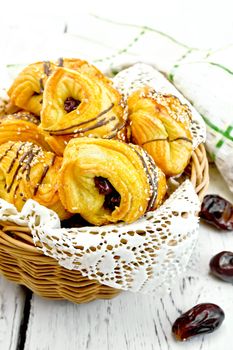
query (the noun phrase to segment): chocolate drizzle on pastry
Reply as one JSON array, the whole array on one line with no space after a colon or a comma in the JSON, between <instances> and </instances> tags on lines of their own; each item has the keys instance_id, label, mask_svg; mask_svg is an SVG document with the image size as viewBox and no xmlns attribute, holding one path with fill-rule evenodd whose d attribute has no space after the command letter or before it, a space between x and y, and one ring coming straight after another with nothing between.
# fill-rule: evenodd
<instances>
[{"instance_id":1,"label":"chocolate drizzle on pastry","mask_svg":"<svg viewBox=\"0 0 233 350\"><path fill-rule=\"evenodd\" d=\"M158 192L157 188L158 184L158 170L152 157L144 151L144 155L148 162L148 167L150 174L149 182L151 189L151 194L149 202L148 201L147 211L149 211L153 209L157 198Z\"/></svg>"},{"instance_id":2,"label":"chocolate drizzle on pastry","mask_svg":"<svg viewBox=\"0 0 233 350\"><path fill-rule=\"evenodd\" d=\"M145 150L134 145L130 144L128 145L133 149L140 159L142 163L144 169L146 173L150 188L150 195L149 193L150 198L148 202L147 211L148 211L152 210L155 204L157 196L157 189L158 179L157 168L153 160Z\"/></svg>"},{"instance_id":3,"label":"chocolate drizzle on pastry","mask_svg":"<svg viewBox=\"0 0 233 350\"><path fill-rule=\"evenodd\" d=\"M44 61L43 64L44 73L48 76L52 73L51 67L51 63L48 61Z\"/></svg>"},{"instance_id":4,"label":"chocolate drizzle on pastry","mask_svg":"<svg viewBox=\"0 0 233 350\"><path fill-rule=\"evenodd\" d=\"M7 193L11 193L10 192L15 181L20 171L20 176L22 176L24 172L26 172L25 179L26 177L26 181L30 181L30 176L31 166L34 158L36 158L41 151L41 148L31 143L27 142L20 142L18 147L16 151L15 150L15 155L12 159L10 164L6 172L7 174L11 173L17 160L18 160L18 164L16 168L13 173L13 175L11 179L11 181L8 187L7 187L5 183L5 186ZM8 149L5 152L0 159L0 163L6 155L12 150L16 143L12 143ZM54 156L51 161L54 162ZM16 193L17 189L15 189Z\"/></svg>"},{"instance_id":5,"label":"chocolate drizzle on pastry","mask_svg":"<svg viewBox=\"0 0 233 350\"><path fill-rule=\"evenodd\" d=\"M63 129L58 130L44 129L45 131L50 132L51 135L68 135L76 132L70 132L68 133L63 133L63 131L67 131L73 129L73 128L77 128L81 126L89 123L98 119L102 116L107 113L113 108L114 104L112 103L108 108L100 113L95 117L85 121L71 126ZM83 132L82 130L81 132Z\"/></svg>"},{"instance_id":6,"label":"chocolate drizzle on pastry","mask_svg":"<svg viewBox=\"0 0 233 350\"><path fill-rule=\"evenodd\" d=\"M51 166L53 166L55 162L56 156L57 155L53 154L51 162Z\"/></svg>"},{"instance_id":7,"label":"chocolate drizzle on pastry","mask_svg":"<svg viewBox=\"0 0 233 350\"><path fill-rule=\"evenodd\" d=\"M7 154L11 151L14 146L14 143L11 144L11 145L4 153L0 158L0 163L2 161L5 156L7 156Z\"/></svg>"},{"instance_id":8,"label":"chocolate drizzle on pastry","mask_svg":"<svg viewBox=\"0 0 233 350\"><path fill-rule=\"evenodd\" d=\"M193 143L191 139L184 137L179 137L172 140L169 140L169 142L174 142L175 141L182 140L188 142L192 144Z\"/></svg>"},{"instance_id":9,"label":"chocolate drizzle on pastry","mask_svg":"<svg viewBox=\"0 0 233 350\"><path fill-rule=\"evenodd\" d=\"M20 169L24 163L24 160L28 157L30 157L30 161L30 163L33 158L32 156L31 158L30 156L33 150L33 145L32 143L28 151L27 149L26 149L22 156L19 160L19 161L18 165L15 171L10 184L7 189L7 193L9 193L10 192L16 178L18 174ZM16 155L13 159L13 163L14 162L17 160L21 150L25 145L27 143L22 143L18 149L16 153ZM10 172L13 167L13 166L11 167L7 170ZM30 167L30 164L29 165ZM9 170L10 169L10 171Z\"/></svg>"},{"instance_id":10,"label":"chocolate drizzle on pastry","mask_svg":"<svg viewBox=\"0 0 233 350\"><path fill-rule=\"evenodd\" d=\"M142 146L144 146L146 144L155 142L160 141L168 141L168 138L158 138L150 140L144 142L143 144L142 142Z\"/></svg>"},{"instance_id":11,"label":"chocolate drizzle on pastry","mask_svg":"<svg viewBox=\"0 0 233 350\"><path fill-rule=\"evenodd\" d=\"M7 171L7 173L11 173L10 172L12 169L15 163L19 156L19 154L22 148L23 148L23 144L22 143L18 149L17 149L15 157L13 158L11 162Z\"/></svg>"},{"instance_id":12,"label":"chocolate drizzle on pastry","mask_svg":"<svg viewBox=\"0 0 233 350\"><path fill-rule=\"evenodd\" d=\"M64 65L64 59L62 57L58 59L58 65L57 63L58 67L63 67Z\"/></svg>"},{"instance_id":13,"label":"chocolate drizzle on pastry","mask_svg":"<svg viewBox=\"0 0 233 350\"><path fill-rule=\"evenodd\" d=\"M124 123L118 123L118 125L111 131L114 131L112 134L104 138L111 140L110 139L116 138L115 137L117 136L118 132L122 130L126 125L125 121Z\"/></svg>"},{"instance_id":14,"label":"chocolate drizzle on pastry","mask_svg":"<svg viewBox=\"0 0 233 350\"><path fill-rule=\"evenodd\" d=\"M57 173L61 166L62 159L54 154L50 152L45 151L40 147L30 142L14 142L10 141L0 146L0 155L5 156L7 150L9 154L6 158L2 157L0 159L4 159L0 164L1 173L3 174L0 184L1 198L6 200L16 206L17 210L21 210L25 202L29 199L34 199L41 204L56 211L61 219L70 217L70 215L64 208L61 202L58 194L57 179Z\"/></svg>"},{"instance_id":15,"label":"chocolate drizzle on pastry","mask_svg":"<svg viewBox=\"0 0 233 350\"><path fill-rule=\"evenodd\" d=\"M43 80L42 77L39 81L40 87L40 93L42 94L44 90Z\"/></svg>"},{"instance_id":16,"label":"chocolate drizzle on pastry","mask_svg":"<svg viewBox=\"0 0 233 350\"><path fill-rule=\"evenodd\" d=\"M45 178L47 173L49 169L49 167L50 166L46 165L43 170L41 177L38 182L35 188L34 189L33 195L35 196L37 194L39 187L43 182L44 178Z\"/></svg>"},{"instance_id":17,"label":"chocolate drizzle on pastry","mask_svg":"<svg viewBox=\"0 0 233 350\"><path fill-rule=\"evenodd\" d=\"M67 136L77 134L77 135L80 134L85 133L85 132L93 130L105 125L109 124L110 122L115 120L116 118L117 117L113 116L109 119L105 118L99 121L93 125L92 126L70 132L59 134L57 135L60 136ZM50 135L53 135L53 133L50 133Z\"/></svg>"},{"instance_id":18,"label":"chocolate drizzle on pastry","mask_svg":"<svg viewBox=\"0 0 233 350\"><path fill-rule=\"evenodd\" d=\"M37 150L33 152L33 146L30 151L28 153L28 157L27 161L26 161L24 166L22 168L22 175L26 170L26 180L29 181L30 181L30 177L31 163L34 157L38 156L37 155L40 151L40 149L37 149Z\"/></svg>"},{"instance_id":19,"label":"chocolate drizzle on pastry","mask_svg":"<svg viewBox=\"0 0 233 350\"><path fill-rule=\"evenodd\" d=\"M179 137L172 140L171 141L168 137L166 138L160 138L149 140L143 143L142 142L142 146L144 146L146 144L154 142L161 141L174 142L180 140L182 140L188 142L192 144L192 140L188 138L184 137Z\"/></svg>"},{"instance_id":20,"label":"chocolate drizzle on pastry","mask_svg":"<svg viewBox=\"0 0 233 350\"><path fill-rule=\"evenodd\" d=\"M35 196L37 194L39 187L43 182L43 181L45 178L50 167L51 166L53 166L56 158L55 154L53 154L52 159L50 165L49 167L49 165L45 165L40 179L39 180L35 188L34 187L34 191L33 195Z\"/></svg>"}]
</instances>

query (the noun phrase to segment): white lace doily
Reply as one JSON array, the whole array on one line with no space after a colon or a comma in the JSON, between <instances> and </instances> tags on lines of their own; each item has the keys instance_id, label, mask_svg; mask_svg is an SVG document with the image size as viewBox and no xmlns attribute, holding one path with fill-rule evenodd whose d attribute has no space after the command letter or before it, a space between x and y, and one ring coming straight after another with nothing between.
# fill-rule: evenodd
<instances>
[{"instance_id":1,"label":"white lace doily","mask_svg":"<svg viewBox=\"0 0 233 350\"><path fill-rule=\"evenodd\" d=\"M105 285L135 292L139 291L144 293L151 292L162 293L170 288L177 279L178 274L184 272L192 252L197 236L199 223L197 214L200 208L199 200L190 181L186 180L156 211L147 213L139 220L132 224L117 224L99 227L87 227L67 229L61 227L60 221L56 213L40 205L36 201L28 200L20 214L12 204L0 199L0 221L8 221L23 226L28 226L31 230L34 242L38 249L42 250L44 254L57 260L60 265L68 269L78 270L90 279L94 279ZM205 140L205 126L200 116L169 82L158 72L148 65L138 64L131 68L123 71L114 78L114 85L127 96L131 91L147 83L158 91L175 95L184 103L188 104L194 117L192 127L192 131L194 139L194 147Z\"/></svg>"},{"instance_id":2,"label":"white lace doily","mask_svg":"<svg viewBox=\"0 0 233 350\"><path fill-rule=\"evenodd\" d=\"M201 143L205 142L206 136L206 127L204 122L202 118L199 113L195 110L188 100L185 99L181 94L161 73L156 70L151 66L143 63L138 63L128 68L123 70L118 73L113 79L114 85L121 93L126 98L135 91L143 86L147 85L153 88L156 92L160 92L164 94L171 94L179 98L182 103L187 105L191 111L192 115L192 122L190 128L193 138L193 147L194 149Z\"/></svg>"},{"instance_id":3,"label":"white lace doily","mask_svg":"<svg viewBox=\"0 0 233 350\"><path fill-rule=\"evenodd\" d=\"M15 207L0 199L0 220L12 221L20 225L28 225L32 232L35 245L39 242L45 255L55 258L59 264L68 269L78 270L90 279L98 280L102 284L121 289L144 293L155 291L161 293L168 289L177 279L177 275L185 270L197 237L198 227L198 218L197 214L200 208L199 200L190 181L186 180L165 202L160 208L153 212L149 212L136 222L128 225L124 224L111 225L99 227L87 227L67 229L60 227L60 222L57 214L32 200L28 200L21 213L17 213Z\"/></svg>"}]
</instances>

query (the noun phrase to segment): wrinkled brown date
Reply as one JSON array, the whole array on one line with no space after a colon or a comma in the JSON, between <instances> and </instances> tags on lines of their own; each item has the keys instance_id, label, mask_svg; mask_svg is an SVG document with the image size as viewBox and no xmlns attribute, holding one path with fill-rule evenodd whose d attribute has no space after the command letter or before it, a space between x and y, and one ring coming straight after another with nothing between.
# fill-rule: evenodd
<instances>
[{"instance_id":1,"label":"wrinkled brown date","mask_svg":"<svg viewBox=\"0 0 233 350\"><path fill-rule=\"evenodd\" d=\"M225 282L233 283L233 252L226 251L222 251L213 257L210 261L210 269L212 273L213 274L222 280L227 281Z\"/></svg>"},{"instance_id":2,"label":"wrinkled brown date","mask_svg":"<svg viewBox=\"0 0 233 350\"><path fill-rule=\"evenodd\" d=\"M180 316L174 323L172 327L172 331L176 339L180 341L183 341L194 336L207 333L211 333L220 327L225 317L223 310L218 306L214 304L208 303L203 303L195 306Z\"/></svg>"},{"instance_id":3,"label":"wrinkled brown date","mask_svg":"<svg viewBox=\"0 0 233 350\"><path fill-rule=\"evenodd\" d=\"M218 228L225 230L233 230L233 206L230 202L218 195L206 195L203 200L200 213L200 217L209 223L217 227Z\"/></svg>"}]
</instances>

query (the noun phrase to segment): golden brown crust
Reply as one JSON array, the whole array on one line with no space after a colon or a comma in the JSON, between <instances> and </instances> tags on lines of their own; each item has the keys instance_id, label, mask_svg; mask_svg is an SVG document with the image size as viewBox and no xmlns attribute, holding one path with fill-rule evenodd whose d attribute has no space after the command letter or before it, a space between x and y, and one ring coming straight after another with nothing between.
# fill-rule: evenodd
<instances>
[{"instance_id":1,"label":"golden brown crust","mask_svg":"<svg viewBox=\"0 0 233 350\"><path fill-rule=\"evenodd\" d=\"M54 61L50 61L38 62L28 65L17 77L8 91L9 96L12 104L33 113L38 116L40 116L41 108L42 108L43 96L44 87L49 76L59 67L64 67L81 72L92 77L98 77L104 80L110 84L110 80L103 75L97 68L90 64L86 61L78 59L65 58Z\"/></svg>"},{"instance_id":2,"label":"golden brown crust","mask_svg":"<svg viewBox=\"0 0 233 350\"><path fill-rule=\"evenodd\" d=\"M16 106L11 103L11 101L2 100L0 97L0 118L4 116L9 114L13 114L18 112L22 109L21 108Z\"/></svg>"},{"instance_id":3,"label":"golden brown crust","mask_svg":"<svg viewBox=\"0 0 233 350\"><path fill-rule=\"evenodd\" d=\"M32 114L24 111L20 111L20 112L12 114L5 115L0 118L0 145L9 141L25 141L32 142L41 147L45 150L51 150L48 144L45 140L45 136L42 130L38 129L39 121L36 117Z\"/></svg>"},{"instance_id":4,"label":"golden brown crust","mask_svg":"<svg viewBox=\"0 0 233 350\"><path fill-rule=\"evenodd\" d=\"M156 166L153 161L146 153L143 149L135 145L128 145L120 141L99 139L84 138L74 139L70 141L65 150L63 163L59 173L59 192L61 200L65 208L73 213L79 213L89 222L96 225L101 225L113 222L123 221L127 223L131 223L143 215L147 210L151 210L155 208L155 204L157 192L158 182ZM106 201L107 195L99 192L99 189L96 184L96 179L100 178L108 181L108 185L111 186L115 197L121 197L116 206L112 208L106 207ZM160 203L163 190L160 189ZM166 190L166 185L162 184Z\"/></svg>"},{"instance_id":5,"label":"golden brown crust","mask_svg":"<svg viewBox=\"0 0 233 350\"><path fill-rule=\"evenodd\" d=\"M65 210L61 202L58 194L57 175L62 163L62 158L56 156L52 153L43 151L41 148L34 144L29 142L10 142L0 145L0 198L6 200L10 203L14 204L18 210L21 210L26 201L31 198L35 200L39 203L57 212L61 220L70 217L70 213Z\"/></svg>"},{"instance_id":6,"label":"golden brown crust","mask_svg":"<svg viewBox=\"0 0 233 350\"><path fill-rule=\"evenodd\" d=\"M121 131L125 124L124 115L124 109L121 96L114 88L103 79L96 77L90 77L75 71L63 68L58 68L47 81L44 92L43 107L41 113L41 126L48 136L46 140L57 154L61 154L65 147L67 142L72 138L87 136L92 137L111 138L118 137L118 132Z\"/></svg>"},{"instance_id":7,"label":"golden brown crust","mask_svg":"<svg viewBox=\"0 0 233 350\"><path fill-rule=\"evenodd\" d=\"M62 220L70 215L67 211L80 214L92 224L100 225L122 221L128 223L134 222L146 212L155 209L162 204L166 193L166 176L180 175L188 163L192 152L192 138L190 130L191 114L187 106L182 104L177 97L158 93L146 86L133 93L126 101L113 86L112 82L95 67L83 60L63 58L56 61L38 62L28 66L18 76L9 90L11 109L24 108L23 112L13 113L0 117L0 196L20 208L29 197L58 212ZM100 192L105 185L110 190L109 194ZM28 166L23 163L31 163L28 177ZM52 150L56 155L46 152ZM3 144L10 140L14 143ZM55 178L59 172L59 181ZM50 184L54 188L49 190ZM64 155L64 160L60 157Z\"/></svg>"},{"instance_id":8,"label":"golden brown crust","mask_svg":"<svg viewBox=\"0 0 233 350\"><path fill-rule=\"evenodd\" d=\"M177 97L170 95L164 95L157 93L149 87L145 87L136 91L128 98L129 118L132 132L132 136L135 143L140 145L152 156L156 163L166 175L170 176L177 175L183 172L188 163L192 153L192 138L190 130L191 115L187 106L181 104Z\"/></svg>"},{"instance_id":9,"label":"golden brown crust","mask_svg":"<svg viewBox=\"0 0 233 350\"><path fill-rule=\"evenodd\" d=\"M154 209L158 208L163 202L167 191L167 185L166 178L164 174L160 168L158 168L158 181L157 192L157 196L155 204L153 208Z\"/></svg>"},{"instance_id":10,"label":"golden brown crust","mask_svg":"<svg viewBox=\"0 0 233 350\"><path fill-rule=\"evenodd\" d=\"M40 114L42 103L43 96L42 96L45 83L49 74L55 67L54 63L41 62L37 62L27 66L22 71L16 78L8 91L8 94L13 104L21 108L33 113L39 117Z\"/></svg>"},{"instance_id":11,"label":"golden brown crust","mask_svg":"<svg viewBox=\"0 0 233 350\"><path fill-rule=\"evenodd\" d=\"M112 85L112 81L108 78L99 70L94 66L87 62L87 61L75 58L62 58L64 59L59 59L57 62L57 66L66 68L77 71L83 74L87 75L91 77L95 77L104 80L104 82L109 84Z\"/></svg>"}]
</instances>

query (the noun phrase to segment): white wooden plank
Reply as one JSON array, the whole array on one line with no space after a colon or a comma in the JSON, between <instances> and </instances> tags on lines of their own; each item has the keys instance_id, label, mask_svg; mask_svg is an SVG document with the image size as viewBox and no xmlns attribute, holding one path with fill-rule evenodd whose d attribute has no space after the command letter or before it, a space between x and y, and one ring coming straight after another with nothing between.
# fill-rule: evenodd
<instances>
[{"instance_id":1,"label":"white wooden plank","mask_svg":"<svg viewBox=\"0 0 233 350\"><path fill-rule=\"evenodd\" d=\"M22 288L16 285L9 282L5 278L0 277L0 350L15 350L17 349L19 334L20 327L23 316L24 307L25 299L25 294Z\"/></svg>"},{"instance_id":2,"label":"white wooden plank","mask_svg":"<svg viewBox=\"0 0 233 350\"><path fill-rule=\"evenodd\" d=\"M50 349L62 350L67 349L111 350L126 349L132 350L145 349L179 350L182 346L187 350L218 350L227 347L232 341L233 301L232 295L233 286L220 281L209 275L208 266L210 258L215 254L224 249L233 250L233 232L221 233L206 225L202 225L196 250L193 260L193 264L189 269L184 277L180 279L172 289L172 293L161 298L155 295L144 295L128 293L123 293L118 297L110 301L98 301L82 305L76 305L66 302L53 302L34 296L33 298L25 349L45 350ZM176 343L171 334L171 325L181 312L186 310L200 302L211 302L219 304L225 311L226 318L222 327L214 334L196 338L183 344ZM220 193L233 201L233 197L228 191L225 185L221 180L216 170L212 168L212 182L209 192Z\"/></svg>"}]
</instances>

